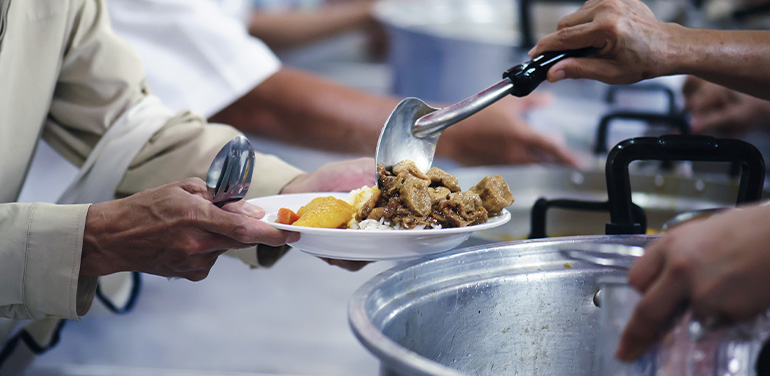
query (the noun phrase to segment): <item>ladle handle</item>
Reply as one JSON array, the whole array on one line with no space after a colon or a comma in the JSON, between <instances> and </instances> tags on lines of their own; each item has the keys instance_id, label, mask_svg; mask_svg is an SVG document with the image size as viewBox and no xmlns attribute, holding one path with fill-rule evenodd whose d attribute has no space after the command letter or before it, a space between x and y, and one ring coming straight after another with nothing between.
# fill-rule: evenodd
<instances>
[{"instance_id":1,"label":"ladle handle","mask_svg":"<svg viewBox=\"0 0 770 376\"><path fill-rule=\"evenodd\" d=\"M509 94L519 97L525 96L530 93L541 83L546 79L547 71L556 63L566 58L584 56L591 52L594 48L556 52L548 52L538 56L529 61L516 66L503 73L503 80L480 92L457 103L427 114L419 118L415 122L412 132L414 136L420 138L437 137L445 129L489 106Z\"/></svg>"},{"instance_id":2,"label":"ladle handle","mask_svg":"<svg viewBox=\"0 0 770 376\"><path fill-rule=\"evenodd\" d=\"M630 180L628 167L631 162L637 160L737 162L743 169L736 204L760 201L762 194L765 171L764 159L756 147L744 141L733 139L719 139L707 136L697 136L665 135L658 138L652 137L642 137L625 140L616 145L608 155L605 172L610 206L610 222L606 224L606 234L642 234L642 225L633 220Z\"/></svg>"},{"instance_id":3,"label":"ladle handle","mask_svg":"<svg viewBox=\"0 0 770 376\"><path fill-rule=\"evenodd\" d=\"M513 67L503 73L503 77L509 79L513 84L510 94L518 97L522 97L529 94L541 83L546 79L548 70L557 63L567 58L588 56L595 48L585 48L576 50L546 52L526 62Z\"/></svg>"}]
</instances>

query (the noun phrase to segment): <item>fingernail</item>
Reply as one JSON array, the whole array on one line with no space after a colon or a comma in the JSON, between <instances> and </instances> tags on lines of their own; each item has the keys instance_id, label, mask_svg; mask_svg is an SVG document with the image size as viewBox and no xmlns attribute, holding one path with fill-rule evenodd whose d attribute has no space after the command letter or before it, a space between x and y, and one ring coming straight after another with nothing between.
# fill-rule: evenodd
<instances>
[{"instance_id":1,"label":"fingernail","mask_svg":"<svg viewBox=\"0 0 770 376\"><path fill-rule=\"evenodd\" d=\"M287 240L286 243L292 243L297 242L300 238L300 234L295 232L291 232L289 236L287 236Z\"/></svg>"},{"instance_id":2,"label":"fingernail","mask_svg":"<svg viewBox=\"0 0 770 376\"><path fill-rule=\"evenodd\" d=\"M262 208L256 205L252 204L248 202L244 202L242 207L245 212L250 215L260 217L264 215L266 211Z\"/></svg>"},{"instance_id":3,"label":"fingernail","mask_svg":"<svg viewBox=\"0 0 770 376\"><path fill-rule=\"evenodd\" d=\"M552 73L551 78L552 78L551 82L555 82L563 79L566 77L566 73L562 70L557 70Z\"/></svg>"}]
</instances>

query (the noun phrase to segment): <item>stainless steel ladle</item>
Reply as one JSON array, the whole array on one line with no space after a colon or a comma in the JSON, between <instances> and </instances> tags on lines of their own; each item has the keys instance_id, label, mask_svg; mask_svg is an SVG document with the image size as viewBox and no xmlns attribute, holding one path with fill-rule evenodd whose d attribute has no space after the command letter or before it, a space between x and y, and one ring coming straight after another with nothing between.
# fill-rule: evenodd
<instances>
[{"instance_id":1,"label":"stainless steel ladle","mask_svg":"<svg viewBox=\"0 0 770 376\"><path fill-rule=\"evenodd\" d=\"M248 139L243 136L239 136L226 143L215 157L207 173L206 185L209 193L213 199L213 203L220 207L229 202L240 200L246 195L250 185L254 164L254 150Z\"/></svg>"},{"instance_id":2,"label":"stainless steel ladle","mask_svg":"<svg viewBox=\"0 0 770 376\"><path fill-rule=\"evenodd\" d=\"M410 97L401 101L393 111L382 129L377 145L375 158L377 163L388 169L404 159L411 159L421 171L427 171L431 166L435 154L436 142L443 131L450 126L476 113L509 94L519 97L526 96L546 79L547 71L558 62L569 57L579 57L587 55L591 49L545 53L510 69L503 74L503 80L483 91L453 105L440 109L434 108L417 98Z\"/></svg>"}]
</instances>

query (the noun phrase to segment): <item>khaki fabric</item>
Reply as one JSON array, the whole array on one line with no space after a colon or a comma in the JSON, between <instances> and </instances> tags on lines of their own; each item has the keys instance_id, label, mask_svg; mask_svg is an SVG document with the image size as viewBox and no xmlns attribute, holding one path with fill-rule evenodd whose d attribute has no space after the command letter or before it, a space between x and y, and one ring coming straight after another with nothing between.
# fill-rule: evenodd
<instances>
[{"instance_id":1,"label":"khaki fabric","mask_svg":"<svg viewBox=\"0 0 770 376\"><path fill-rule=\"evenodd\" d=\"M101 137L121 115L150 93L143 83L143 72L133 51L110 30L102 0L10 0L7 30L0 46L0 179L0 296L0 315L17 319L65 318L76 319L86 311L94 295L95 281L78 279L82 237L88 205L15 204L30 165L35 146L40 136L75 165L82 165ZM187 112L172 117L141 149L131 163L117 189L117 195L123 197L147 188L193 176L203 177L213 156L238 131L223 125L208 125L200 118ZM302 172L272 156L258 155L249 197L275 194Z\"/></svg>"}]
</instances>

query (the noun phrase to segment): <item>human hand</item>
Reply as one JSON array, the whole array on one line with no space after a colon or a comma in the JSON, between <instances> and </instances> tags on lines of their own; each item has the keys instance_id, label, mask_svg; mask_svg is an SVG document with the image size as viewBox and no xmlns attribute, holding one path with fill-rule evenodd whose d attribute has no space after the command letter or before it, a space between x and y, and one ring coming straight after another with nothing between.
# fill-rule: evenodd
<instances>
[{"instance_id":1,"label":"human hand","mask_svg":"<svg viewBox=\"0 0 770 376\"><path fill-rule=\"evenodd\" d=\"M550 101L550 96L535 93L522 98L506 97L471 117L446 130L439 139L436 151L438 155L448 157L467 165L544 163L548 162L577 166L577 159L568 148L535 131L522 119L522 115L529 109L542 105Z\"/></svg>"},{"instance_id":2,"label":"human hand","mask_svg":"<svg viewBox=\"0 0 770 376\"><path fill-rule=\"evenodd\" d=\"M770 117L770 101L757 98L689 75L682 89L685 99L685 109L689 111L691 116L691 126L694 133L712 133L716 132L730 137L734 137L757 126L765 125Z\"/></svg>"},{"instance_id":3,"label":"human hand","mask_svg":"<svg viewBox=\"0 0 770 376\"><path fill-rule=\"evenodd\" d=\"M373 158L359 158L351 160L333 162L325 164L313 173L300 175L282 189L281 194L313 192L342 192L360 188L364 186L374 186L376 182L375 162Z\"/></svg>"},{"instance_id":4,"label":"human hand","mask_svg":"<svg viewBox=\"0 0 770 376\"><path fill-rule=\"evenodd\" d=\"M550 82L555 82L565 78L582 78L593 79L612 84L628 84L669 73L665 71L666 59L670 51L669 42L677 36L677 26L658 21L648 7L639 0L589 0L577 11L560 19L557 26L557 31L540 39L537 44L528 54L533 57L549 51L573 50L592 47L597 50L590 57L566 59L554 65L549 71L547 77Z\"/></svg>"},{"instance_id":5,"label":"human hand","mask_svg":"<svg viewBox=\"0 0 770 376\"><path fill-rule=\"evenodd\" d=\"M714 215L705 219L686 222L674 228L646 249L645 255L636 261L629 273L629 283L643 294L624 331L616 355L621 360L630 361L641 355L659 338L672 320L686 305L691 309L694 317L708 322L717 319L721 323L730 323L752 318L770 307L770 290L764 287L770 285L770 253L767 248L770 243L770 206L751 206Z\"/></svg>"},{"instance_id":6,"label":"human hand","mask_svg":"<svg viewBox=\"0 0 770 376\"><path fill-rule=\"evenodd\" d=\"M298 240L298 234L278 230L259 220L265 211L244 201L230 203L221 208L213 205L203 180L192 178L183 181L144 191L125 198L91 205L87 213L80 275L99 276L122 271L135 271L170 277L180 277L195 281L205 278L219 255L227 249L247 247L258 243L277 245Z\"/></svg>"}]
</instances>

